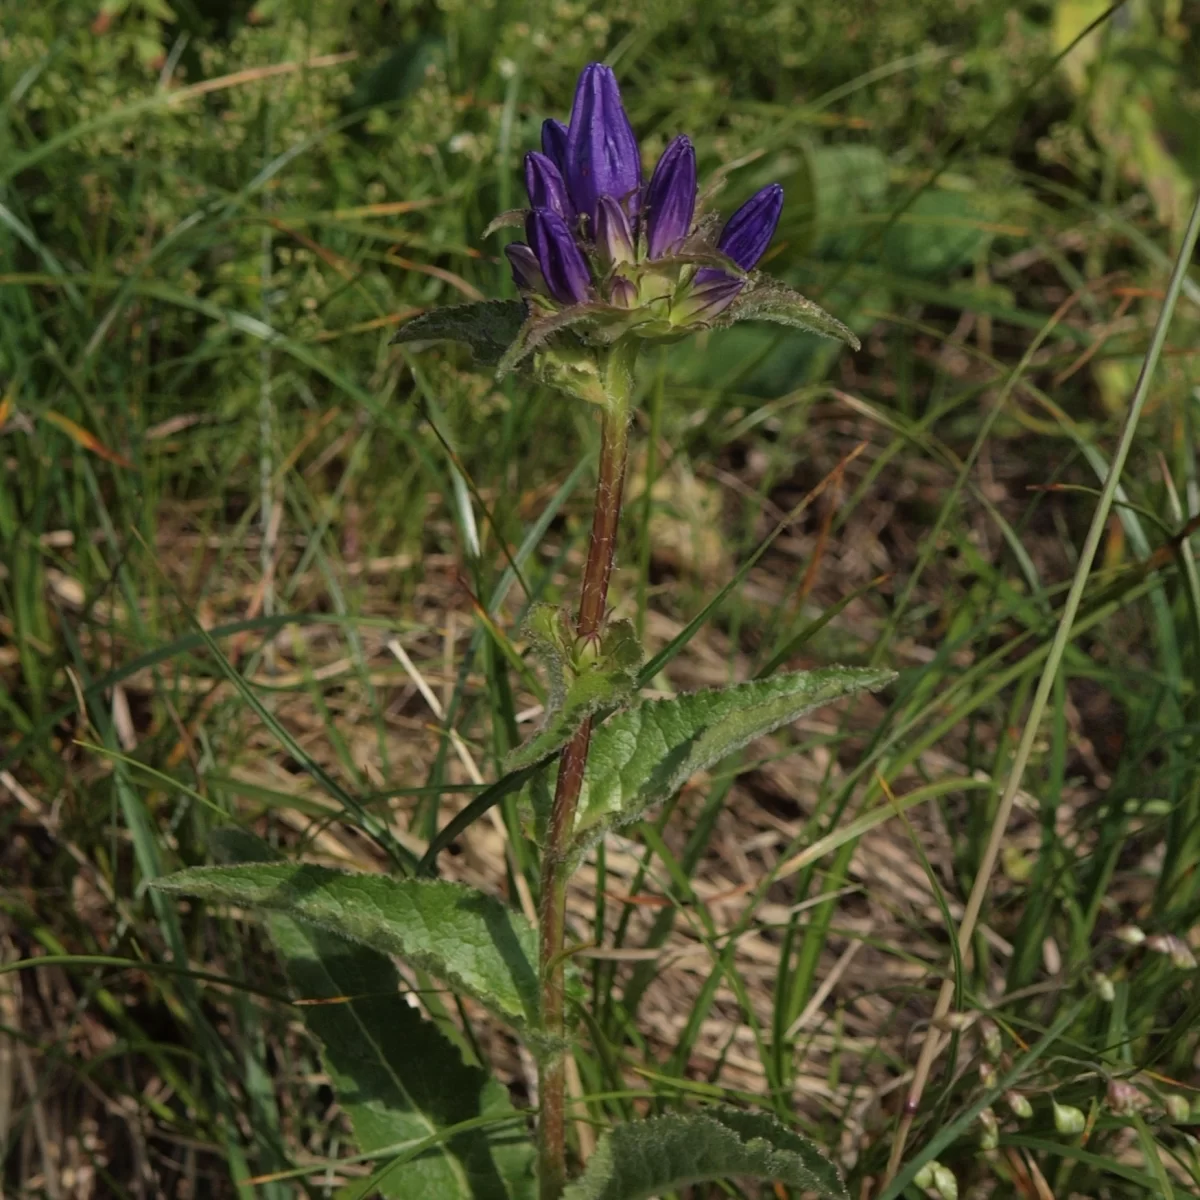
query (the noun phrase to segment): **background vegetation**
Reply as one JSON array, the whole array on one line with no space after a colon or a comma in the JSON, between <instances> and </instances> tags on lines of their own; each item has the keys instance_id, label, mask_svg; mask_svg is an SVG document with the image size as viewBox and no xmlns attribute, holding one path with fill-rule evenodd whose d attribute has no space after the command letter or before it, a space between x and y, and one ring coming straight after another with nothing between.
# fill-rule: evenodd
<instances>
[{"instance_id":1,"label":"background vegetation","mask_svg":"<svg viewBox=\"0 0 1200 1200\"><path fill-rule=\"evenodd\" d=\"M579 1153L607 1118L719 1097L767 1106L832 1147L861 1196L879 1182L938 985L955 972L971 1022L948 1033L909 1144L937 1148L964 1195L1122 1197L1197 1194L1200 1078L1200 577L1197 573L1200 275L1187 280L1110 527L1013 817L970 963L949 950L1200 177L1200 5L1194 0L1095 2L680 0L261 0L45 0L6 7L0 39L0 960L0 1187L21 1196L325 1196L353 1172L335 1100L257 927L145 891L146 879L205 857L209 829L234 821L316 860L379 867L326 780L420 848L537 719L539 690L516 633L528 596L568 601L586 533L594 417L552 394L496 385L450 347L414 354L386 346L397 324L428 306L512 292L498 240L479 237L492 215L519 202L519 162L546 114L565 116L578 69L597 57L615 65L649 161L680 130L696 140L702 177L735 160L722 207L778 178L788 199L771 268L854 326L864 351L744 326L650 359L614 599L657 649L706 614L657 684L664 689L831 661L889 664L902 673L889 691L752 748L735 773L699 780L631 842L614 839L576 882L574 938L596 944L592 1038L579 1051ZM448 871L519 901L533 880L515 807L461 838ZM423 988L421 998L528 1103L528 1065L496 1030ZM996 1106L1000 1141L990 1149L976 1103L997 1077L1027 1102ZM1082 1133L1055 1121L1057 1104L1084 1112Z\"/></svg>"}]
</instances>

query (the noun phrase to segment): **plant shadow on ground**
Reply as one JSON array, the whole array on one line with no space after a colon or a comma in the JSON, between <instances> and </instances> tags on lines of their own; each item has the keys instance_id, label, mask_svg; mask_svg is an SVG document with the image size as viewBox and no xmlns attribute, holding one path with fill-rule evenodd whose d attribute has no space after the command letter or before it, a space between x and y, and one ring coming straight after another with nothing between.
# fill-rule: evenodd
<instances>
[{"instance_id":1,"label":"plant shadow on ground","mask_svg":"<svg viewBox=\"0 0 1200 1200\"><path fill-rule=\"evenodd\" d=\"M282 996L288 982L253 923L181 904L145 886L174 867L207 861L210 831L236 823L314 864L386 869L370 831L384 818L415 857L535 726L542 692L516 632L534 599L570 602L590 518L579 452L595 453L592 417L549 393L497 385L452 349L417 355L385 347L399 322L438 304L512 292L489 218L519 202L519 162L545 112L564 112L580 65L609 55L651 159L680 130L696 133L702 176L733 160L723 210L777 178L788 196L773 270L853 324L865 347L854 357L811 339L739 328L648 360L613 606L637 622L652 653L678 637L741 566L738 584L649 685L660 692L752 678L769 665L880 664L900 670L897 685L763 739L624 837L610 836L572 876L569 916L593 1016L576 1058L584 1097L576 1149L593 1124L713 1098L766 1107L832 1148L857 1189L879 1185L938 985L957 970L968 1027L950 1027L909 1146L956 1129L939 1155L967 1195L1190 1195L1199 1187L1196 928L1200 921L1200 587L1196 567L1199 286L1190 277L1008 831L968 966L949 952L1163 293L1200 171L1197 4L1130 3L1054 65L1103 4L906 4L863 15L852 5L541 4L257 5L250 20L198 0L166 10L137 0L101 21L64 2L22 8L0 48L0 960L0 1178L17 1196L222 1196L329 1195L348 1142L317 1051ZM533 864L516 796L508 796L442 855L443 873L519 902ZM423 1015L504 1078L518 1107L530 1101L530 1066L483 1012L402 968ZM1017 1065L1029 1119L997 1096L998 1147L985 1149L971 1108ZM1056 1129L1056 1104L1086 1113L1085 1136Z\"/></svg>"}]
</instances>

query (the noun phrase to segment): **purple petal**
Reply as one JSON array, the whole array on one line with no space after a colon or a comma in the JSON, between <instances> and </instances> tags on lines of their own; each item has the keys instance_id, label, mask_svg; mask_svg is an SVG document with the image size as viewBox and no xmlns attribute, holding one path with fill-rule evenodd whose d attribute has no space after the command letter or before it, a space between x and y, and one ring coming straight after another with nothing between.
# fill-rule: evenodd
<instances>
[{"instance_id":1,"label":"purple petal","mask_svg":"<svg viewBox=\"0 0 1200 1200\"><path fill-rule=\"evenodd\" d=\"M532 151L525 156L525 179L531 205L535 209L548 209L557 213L569 222L574 218L574 209L567 194L567 189L557 166L548 156Z\"/></svg>"},{"instance_id":2,"label":"purple petal","mask_svg":"<svg viewBox=\"0 0 1200 1200\"><path fill-rule=\"evenodd\" d=\"M635 260L636 255L629 223L621 206L611 196L603 195L598 199L595 233L596 247L609 263L629 263Z\"/></svg>"},{"instance_id":3,"label":"purple petal","mask_svg":"<svg viewBox=\"0 0 1200 1200\"><path fill-rule=\"evenodd\" d=\"M694 149L688 137L680 135L669 144L655 168L646 192L648 247L650 259L667 254L690 231L696 199L696 163Z\"/></svg>"},{"instance_id":4,"label":"purple petal","mask_svg":"<svg viewBox=\"0 0 1200 1200\"><path fill-rule=\"evenodd\" d=\"M550 117L543 122L541 133L542 152L556 165L561 175L565 173L565 168L568 140L568 126Z\"/></svg>"},{"instance_id":5,"label":"purple petal","mask_svg":"<svg viewBox=\"0 0 1200 1200\"><path fill-rule=\"evenodd\" d=\"M716 247L748 272L754 267L765 252L773 236L781 214L783 202L783 188L778 184L772 184L760 190L736 211L727 222Z\"/></svg>"},{"instance_id":6,"label":"purple petal","mask_svg":"<svg viewBox=\"0 0 1200 1200\"><path fill-rule=\"evenodd\" d=\"M708 322L732 303L744 286L744 281L710 268L699 273L688 295L681 301L672 306L671 315L672 323L677 325ZM705 280L701 280L701 275L710 276Z\"/></svg>"},{"instance_id":7,"label":"purple petal","mask_svg":"<svg viewBox=\"0 0 1200 1200\"><path fill-rule=\"evenodd\" d=\"M519 289L525 291L546 292L546 285L536 256L528 245L518 242L506 244L504 251L509 260L514 281Z\"/></svg>"},{"instance_id":8,"label":"purple petal","mask_svg":"<svg viewBox=\"0 0 1200 1200\"><path fill-rule=\"evenodd\" d=\"M610 68L601 64L591 64L584 69L578 83L570 120L565 174L569 192L577 210L595 220L598 200L601 195L608 195L627 204L631 214L636 213L641 177L641 166L637 142L622 103L615 75Z\"/></svg>"},{"instance_id":9,"label":"purple petal","mask_svg":"<svg viewBox=\"0 0 1200 1200\"><path fill-rule=\"evenodd\" d=\"M574 304L586 301L591 281L588 267L563 218L550 210L534 209L527 215L525 227L528 241L534 252L551 296L563 304Z\"/></svg>"}]
</instances>

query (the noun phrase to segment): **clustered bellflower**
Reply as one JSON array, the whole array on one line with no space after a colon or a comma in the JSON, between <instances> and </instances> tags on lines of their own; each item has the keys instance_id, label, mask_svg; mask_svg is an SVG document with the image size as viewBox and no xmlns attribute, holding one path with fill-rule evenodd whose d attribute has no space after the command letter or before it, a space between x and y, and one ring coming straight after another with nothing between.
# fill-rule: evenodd
<instances>
[{"instance_id":1,"label":"clustered bellflower","mask_svg":"<svg viewBox=\"0 0 1200 1200\"><path fill-rule=\"evenodd\" d=\"M531 207L524 217L526 240L505 247L517 286L530 303L548 311L587 306L601 323L622 325L643 336L662 337L708 324L734 302L771 242L783 207L783 189L776 183L763 188L732 215L716 237L713 221L697 221L697 177L695 149L685 134L671 140L648 181L644 182L638 143L624 109L615 75L607 65L590 64L579 78L568 126L549 118L542 126L542 150L525 156L525 179Z\"/></svg>"},{"instance_id":2,"label":"clustered bellflower","mask_svg":"<svg viewBox=\"0 0 1200 1200\"><path fill-rule=\"evenodd\" d=\"M624 108L615 74L606 65L590 64L579 77L568 125L550 118L541 125L541 148L526 155L523 169L530 207L500 215L489 228L522 224L526 239L504 247L521 299L431 310L404 325L393 340L410 342L448 338L469 343L478 359L496 364L499 377L521 366L537 379L585 400L608 403L615 377L604 377L611 365L632 362L642 341L673 341L695 331L747 319L768 320L841 340L858 349L858 340L850 330L811 301L756 269L773 239L783 207L783 189L775 183L761 189L726 220L703 211L698 191L695 147L685 134L669 142L648 180L644 179L638 142Z\"/></svg>"}]
</instances>

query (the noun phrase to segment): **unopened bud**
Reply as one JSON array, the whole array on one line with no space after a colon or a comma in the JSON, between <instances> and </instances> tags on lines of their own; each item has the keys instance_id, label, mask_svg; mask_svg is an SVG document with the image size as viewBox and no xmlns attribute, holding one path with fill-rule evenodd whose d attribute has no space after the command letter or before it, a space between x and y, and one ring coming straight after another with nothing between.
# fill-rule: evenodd
<instances>
[{"instance_id":1,"label":"unopened bud","mask_svg":"<svg viewBox=\"0 0 1200 1200\"><path fill-rule=\"evenodd\" d=\"M1053 1113L1055 1127L1060 1134L1067 1135L1074 1135L1082 1132L1086 1124L1085 1114L1078 1108L1059 1104L1057 1101L1053 1101Z\"/></svg>"},{"instance_id":2,"label":"unopened bud","mask_svg":"<svg viewBox=\"0 0 1200 1200\"><path fill-rule=\"evenodd\" d=\"M933 1164L933 1181L934 1189L942 1200L958 1200L958 1187L956 1178L949 1168L937 1162Z\"/></svg>"},{"instance_id":3,"label":"unopened bud","mask_svg":"<svg viewBox=\"0 0 1200 1200\"><path fill-rule=\"evenodd\" d=\"M980 1145L983 1150L988 1151L996 1149L999 1143L999 1122L993 1110L989 1107L982 1110L979 1115L980 1133Z\"/></svg>"},{"instance_id":4,"label":"unopened bud","mask_svg":"<svg viewBox=\"0 0 1200 1200\"><path fill-rule=\"evenodd\" d=\"M978 1068L980 1081L984 1088L990 1089L995 1086L997 1078L997 1074L994 1066L990 1063L985 1061L981 1061Z\"/></svg>"},{"instance_id":5,"label":"unopened bud","mask_svg":"<svg viewBox=\"0 0 1200 1200\"><path fill-rule=\"evenodd\" d=\"M1114 1112L1123 1115L1128 1115L1145 1106L1147 1099L1143 1092L1134 1085L1124 1080L1113 1079L1108 1082L1106 1093L1107 1102Z\"/></svg>"},{"instance_id":6,"label":"unopened bud","mask_svg":"<svg viewBox=\"0 0 1200 1200\"><path fill-rule=\"evenodd\" d=\"M1163 1107L1169 1119L1176 1123L1188 1123L1191 1118L1191 1105L1185 1096L1175 1093L1169 1093L1163 1097Z\"/></svg>"},{"instance_id":7,"label":"unopened bud","mask_svg":"<svg viewBox=\"0 0 1200 1200\"><path fill-rule=\"evenodd\" d=\"M1015 1091L1007 1091L1005 1095L1005 1102L1016 1117L1023 1119L1028 1119L1032 1117L1033 1111L1030 1101L1023 1095Z\"/></svg>"},{"instance_id":8,"label":"unopened bud","mask_svg":"<svg viewBox=\"0 0 1200 1200\"><path fill-rule=\"evenodd\" d=\"M581 671L597 663L602 655L602 646L601 639L597 634L588 636L580 636L575 639L572 651L573 662L577 670Z\"/></svg>"},{"instance_id":9,"label":"unopened bud","mask_svg":"<svg viewBox=\"0 0 1200 1200\"><path fill-rule=\"evenodd\" d=\"M1107 975L1097 971L1092 974L1091 981L1093 989L1099 998L1105 1003L1112 1003L1115 998L1115 988L1113 982Z\"/></svg>"},{"instance_id":10,"label":"unopened bud","mask_svg":"<svg viewBox=\"0 0 1200 1200\"><path fill-rule=\"evenodd\" d=\"M1132 925L1126 925L1117 929L1114 935L1117 939L1130 946L1136 947L1142 944L1147 940L1146 935L1139 927Z\"/></svg>"},{"instance_id":11,"label":"unopened bud","mask_svg":"<svg viewBox=\"0 0 1200 1200\"><path fill-rule=\"evenodd\" d=\"M927 1191L932 1189L935 1185L934 1174L935 1168L939 1165L935 1161L931 1161L923 1166L914 1176L914 1183L919 1187Z\"/></svg>"}]
</instances>

